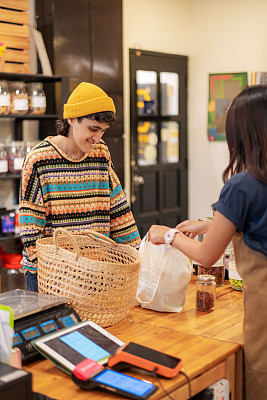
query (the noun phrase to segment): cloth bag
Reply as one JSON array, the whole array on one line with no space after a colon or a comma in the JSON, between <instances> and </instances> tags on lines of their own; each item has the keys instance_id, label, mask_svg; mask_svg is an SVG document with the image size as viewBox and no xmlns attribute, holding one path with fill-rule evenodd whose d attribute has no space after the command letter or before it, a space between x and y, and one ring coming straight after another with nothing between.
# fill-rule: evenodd
<instances>
[{"instance_id":1,"label":"cloth bag","mask_svg":"<svg viewBox=\"0 0 267 400\"><path fill-rule=\"evenodd\" d=\"M183 309L192 271L192 264L188 257L178 250L173 247L164 244L160 245L154 245L147 239L147 235L142 239L140 247L141 263L136 298L139 304L144 308L150 309L163 312L179 312Z\"/></svg>"}]
</instances>

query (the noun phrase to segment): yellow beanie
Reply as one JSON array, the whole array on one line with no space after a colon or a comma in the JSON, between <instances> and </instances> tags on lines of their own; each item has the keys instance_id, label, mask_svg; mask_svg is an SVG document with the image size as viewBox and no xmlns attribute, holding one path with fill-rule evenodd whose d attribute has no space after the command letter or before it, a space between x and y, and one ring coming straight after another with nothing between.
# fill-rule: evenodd
<instances>
[{"instance_id":1,"label":"yellow beanie","mask_svg":"<svg viewBox=\"0 0 267 400\"><path fill-rule=\"evenodd\" d=\"M69 97L67 102L64 106L63 116L65 119L72 118L80 117L100 112L109 111L113 112L115 114L116 110L112 98L107 95L102 89L95 85L87 82L81 82L76 88Z\"/></svg>"}]
</instances>

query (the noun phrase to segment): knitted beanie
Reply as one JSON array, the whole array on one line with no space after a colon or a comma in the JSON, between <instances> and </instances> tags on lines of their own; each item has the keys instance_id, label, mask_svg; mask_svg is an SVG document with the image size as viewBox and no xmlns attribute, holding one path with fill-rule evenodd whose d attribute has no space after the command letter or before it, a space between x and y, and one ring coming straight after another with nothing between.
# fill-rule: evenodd
<instances>
[{"instance_id":1,"label":"knitted beanie","mask_svg":"<svg viewBox=\"0 0 267 400\"><path fill-rule=\"evenodd\" d=\"M72 118L80 117L100 112L109 111L113 112L115 114L116 110L112 98L107 95L102 89L95 85L87 82L81 82L76 88L70 95L66 104L64 104L64 109L63 116L65 119Z\"/></svg>"}]
</instances>

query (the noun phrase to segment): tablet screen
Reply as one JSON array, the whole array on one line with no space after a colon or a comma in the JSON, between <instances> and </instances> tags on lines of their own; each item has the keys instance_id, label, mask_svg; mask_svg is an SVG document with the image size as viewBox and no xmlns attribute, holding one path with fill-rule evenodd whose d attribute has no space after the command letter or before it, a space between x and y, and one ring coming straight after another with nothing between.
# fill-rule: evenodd
<instances>
[{"instance_id":1,"label":"tablet screen","mask_svg":"<svg viewBox=\"0 0 267 400\"><path fill-rule=\"evenodd\" d=\"M102 328L90 321L90 322L78 324L71 328L44 337L39 340L36 340L35 345L42 350L43 353L53 358L58 362L62 364L67 368L71 370L79 363L85 359L89 358L102 364L106 362L110 356L115 354L116 352L124 343L114 336Z\"/></svg>"}]
</instances>

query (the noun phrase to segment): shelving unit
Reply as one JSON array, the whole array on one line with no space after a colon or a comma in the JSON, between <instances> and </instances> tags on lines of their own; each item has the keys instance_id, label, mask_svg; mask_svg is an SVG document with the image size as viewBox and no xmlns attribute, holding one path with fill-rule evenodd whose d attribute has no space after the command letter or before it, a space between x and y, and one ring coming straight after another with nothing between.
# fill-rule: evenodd
<instances>
[{"instance_id":1,"label":"shelving unit","mask_svg":"<svg viewBox=\"0 0 267 400\"><path fill-rule=\"evenodd\" d=\"M23 141L23 120L34 120L39 122L38 139L42 140L45 137L54 133L52 127L59 114L61 113L63 104L66 102L69 95L69 78L64 76L49 76L38 74L24 74L0 72L0 80L13 81L22 81L26 83L37 82L42 82L46 97L46 113L38 115L36 114L15 115L17 114L0 115L0 128L1 126L1 121L10 120L14 122L13 133L13 140L18 141ZM10 179L14 180L14 187L16 200L14 201L18 203L18 194L20 179L20 173L8 173L0 176L0 181ZM9 240L19 236L15 235L13 236L0 236L0 241Z\"/></svg>"}]
</instances>

